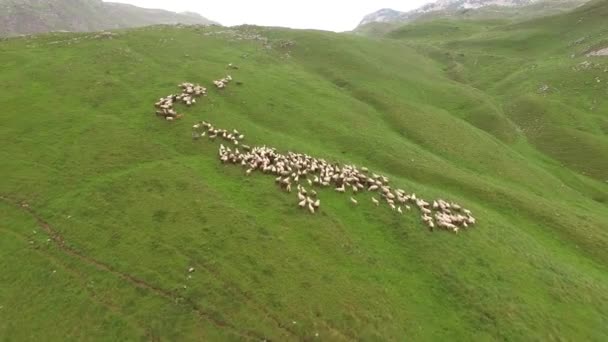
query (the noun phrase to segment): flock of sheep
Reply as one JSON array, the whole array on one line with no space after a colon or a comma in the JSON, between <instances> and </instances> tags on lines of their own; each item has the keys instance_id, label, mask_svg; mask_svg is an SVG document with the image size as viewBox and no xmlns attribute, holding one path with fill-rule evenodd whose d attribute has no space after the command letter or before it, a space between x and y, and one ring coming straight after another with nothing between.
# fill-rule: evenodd
<instances>
[{"instance_id":1,"label":"flock of sheep","mask_svg":"<svg viewBox=\"0 0 608 342\"><path fill-rule=\"evenodd\" d=\"M219 129L215 128L210 124L203 121L198 123L193 126L193 131L192 135L195 140L208 134L209 139L213 140L219 136L221 138L227 141L231 142L235 145L239 145L239 142L243 140L245 136L235 129L230 131L223 129ZM246 150L250 150L250 147L247 145L242 145L242 148Z\"/></svg>"},{"instance_id":2,"label":"flock of sheep","mask_svg":"<svg viewBox=\"0 0 608 342\"><path fill-rule=\"evenodd\" d=\"M228 147L221 144L219 148L219 158L224 163L240 165L246 169L246 176L256 171L275 176L276 183L287 192L291 192L295 189L298 206L314 214L319 210L321 202L314 188L331 188L340 193L353 192L350 200L353 205L358 205L357 194L364 192L372 192L377 194L371 197L371 201L378 206L383 201L393 210L401 214L415 206L420 210L423 222L432 230L436 227L458 233L459 229L467 228L475 224L476 220L470 211L453 202L449 202L439 199L430 203L421 198L417 197L415 193L409 194L402 189L394 189L389 185L390 181L387 177L373 173L364 167L359 168L353 165L341 165L307 155L290 152L281 155L275 148L265 147L252 147L241 144L244 136L236 130L231 131L216 128L211 124L203 121L193 125L193 136L197 138L207 135L212 139L219 137L234 144L233 148Z\"/></svg>"},{"instance_id":3,"label":"flock of sheep","mask_svg":"<svg viewBox=\"0 0 608 342\"><path fill-rule=\"evenodd\" d=\"M353 205L358 205L357 194L368 192L374 193L370 200L377 206L384 202L393 210L401 214L415 206L420 211L422 220L430 230L437 228L448 230L456 233L475 224L476 220L470 211L455 203L439 199L430 203L413 193L409 194L404 190L392 187L388 178L371 172L365 167L358 167L354 165L341 165L307 155L290 152L283 154L270 147L251 147L242 143L245 136L235 129L231 130L219 129L204 120L193 125L192 137L196 139L207 136L211 140L219 138L232 144L232 148L221 144L219 148L219 158L224 163L240 165L246 169L245 173L248 175L255 171L275 176L275 180L279 187L291 193L295 187L297 205L313 214L320 209L321 202L314 188L331 188L340 193L351 192L350 201ZM169 121L182 117L173 108L173 103L182 102L189 106L196 103L196 97L208 95L206 88L190 83L183 83L178 86L183 89L180 95L169 95L155 104L157 114ZM213 82L218 89L223 89L233 78L227 77Z\"/></svg>"},{"instance_id":4,"label":"flock of sheep","mask_svg":"<svg viewBox=\"0 0 608 342\"><path fill-rule=\"evenodd\" d=\"M174 108L174 103L179 102L185 103L188 107L196 103L196 97L206 96L207 92L207 89L199 85L195 85L191 83L183 83L178 86L182 89L182 93L178 95L172 94L164 98L160 98L158 102L154 103L157 109L156 114L163 117L168 121L172 121L181 118L183 115L176 112Z\"/></svg>"},{"instance_id":5,"label":"flock of sheep","mask_svg":"<svg viewBox=\"0 0 608 342\"><path fill-rule=\"evenodd\" d=\"M182 90L181 94L177 95L173 94L167 96L159 99L159 101L155 103L156 110L156 114L163 117L168 121L172 121L176 119L180 119L184 115L178 114L174 108L174 104L180 102L190 106L196 103L196 98L198 97L207 95L207 89L197 84L189 83L186 82L178 85ZM224 89L228 83L232 80L232 77L229 75L222 79L213 81L217 88Z\"/></svg>"},{"instance_id":6,"label":"flock of sheep","mask_svg":"<svg viewBox=\"0 0 608 342\"><path fill-rule=\"evenodd\" d=\"M229 75L224 78L219 80L212 81L217 88L221 89L225 88L227 84L231 81L232 81L232 77Z\"/></svg>"}]
</instances>

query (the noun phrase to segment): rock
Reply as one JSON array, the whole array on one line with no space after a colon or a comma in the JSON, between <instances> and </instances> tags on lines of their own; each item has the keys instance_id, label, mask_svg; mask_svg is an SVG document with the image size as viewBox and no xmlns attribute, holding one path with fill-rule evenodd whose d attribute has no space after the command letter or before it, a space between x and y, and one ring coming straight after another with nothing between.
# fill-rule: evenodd
<instances>
[{"instance_id":1,"label":"rock","mask_svg":"<svg viewBox=\"0 0 608 342\"><path fill-rule=\"evenodd\" d=\"M573 70L577 71L586 70L587 70L593 67L593 65L591 62L587 61L583 61L574 67Z\"/></svg>"},{"instance_id":2,"label":"rock","mask_svg":"<svg viewBox=\"0 0 608 342\"><path fill-rule=\"evenodd\" d=\"M107 31L103 31L96 35L95 38L100 38L111 39L117 36L117 34L112 32Z\"/></svg>"},{"instance_id":3,"label":"rock","mask_svg":"<svg viewBox=\"0 0 608 342\"><path fill-rule=\"evenodd\" d=\"M586 55L588 57L593 57L608 56L608 47L605 48L591 52Z\"/></svg>"}]
</instances>

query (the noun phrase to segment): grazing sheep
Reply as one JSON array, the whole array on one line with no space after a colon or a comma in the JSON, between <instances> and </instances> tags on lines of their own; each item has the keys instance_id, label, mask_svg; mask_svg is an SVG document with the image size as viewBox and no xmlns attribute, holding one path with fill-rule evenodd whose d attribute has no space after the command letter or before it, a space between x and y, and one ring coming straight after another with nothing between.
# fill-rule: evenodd
<instances>
[{"instance_id":1,"label":"grazing sheep","mask_svg":"<svg viewBox=\"0 0 608 342\"><path fill-rule=\"evenodd\" d=\"M312 204L308 204L308 208L311 214L314 214L315 213L315 209L313 205Z\"/></svg>"},{"instance_id":2,"label":"grazing sheep","mask_svg":"<svg viewBox=\"0 0 608 342\"><path fill-rule=\"evenodd\" d=\"M232 150L221 143L219 151L220 159L223 163L239 164L246 168L246 174L256 171L273 174L277 183L289 193L294 185L297 190L298 207L307 208L313 215L321 205L315 190L308 191L300 183L306 181L311 188L317 186L324 187L333 186L336 192L344 193L350 190L355 194L361 191L377 192L381 199L386 202L391 209L403 215L403 208L409 212L411 208L407 203L415 203L421 212L423 222L432 230L436 226L456 233L475 224L476 220L468 210L455 203L437 199L430 203L414 194L407 194L401 189L393 189L387 185L389 178L375 174L369 176L362 173L356 166L335 164L303 154L291 152L279 153L276 149L264 146L260 147L250 147L244 144L241 152L236 148ZM211 134L218 136L227 141L239 140L242 135L236 130L229 131L215 128L210 124L202 122L193 126L194 130L204 131L208 130ZM373 195L371 200L376 206L380 206L380 201ZM352 195L349 200L353 205L357 205L358 201Z\"/></svg>"},{"instance_id":3,"label":"grazing sheep","mask_svg":"<svg viewBox=\"0 0 608 342\"><path fill-rule=\"evenodd\" d=\"M182 115L177 113L173 108L175 102L181 101L182 102L189 106L197 102L196 101L195 96L202 96L206 95L206 88L190 83L183 83L178 85L178 87L182 88L182 93L179 95L172 94L166 97L158 99L160 100L154 104L155 107L161 109L156 111L157 115L165 117L167 121L173 121L174 119L178 119L182 117Z\"/></svg>"}]
</instances>

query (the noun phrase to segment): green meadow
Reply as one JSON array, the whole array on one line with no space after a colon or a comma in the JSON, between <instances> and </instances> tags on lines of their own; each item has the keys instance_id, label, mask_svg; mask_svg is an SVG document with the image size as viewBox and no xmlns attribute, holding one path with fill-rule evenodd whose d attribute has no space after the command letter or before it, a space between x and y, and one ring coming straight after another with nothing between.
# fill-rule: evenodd
<instances>
[{"instance_id":1,"label":"green meadow","mask_svg":"<svg viewBox=\"0 0 608 342\"><path fill-rule=\"evenodd\" d=\"M608 1L595 1L571 13L517 23L505 21L435 21L416 23L371 36L248 26L230 28L162 26L117 31L112 39L89 33L58 33L0 40L0 140L0 339L4 341L119 341L242 340L401 341L414 340L607 341L608 332L608 57L586 57L586 53L608 46ZM359 165L390 178L391 183L429 199L445 198L472 210L479 223L460 234L426 230L417 211L399 215L386 206L375 207L369 193L359 193L356 208L346 195L320 188L321 211L313 216L298 208L295 195L280 191L272 176L256 173L246 177L242 167L219 163L217 152L220 141L192 140L191 125L201 120L246 134L245 143L304 153L332 161ZM178 107L185 117L170 123L155 116L153 105L158 98L178 91L177 84L185 81L203 84L210 92L193 107ZM211 81L229 74L236 80L223 90L215 89Z\"/></svg>"}]
</instances>

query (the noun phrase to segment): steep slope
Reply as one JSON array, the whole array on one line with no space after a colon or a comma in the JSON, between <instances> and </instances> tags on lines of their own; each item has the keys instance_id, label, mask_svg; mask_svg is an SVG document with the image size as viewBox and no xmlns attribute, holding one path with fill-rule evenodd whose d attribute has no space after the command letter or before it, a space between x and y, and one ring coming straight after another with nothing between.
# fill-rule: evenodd
<instances>
[{"instance_id":1,"label":"steep slope","mask_svg":"<svg viewBox=\"0 0 608 342\"><path fill-rule=\"evenodd\" d=\"M608 180L608 141L605 128L608 105L605 99L608 64L602 57L587 57L588 53L608 46L608 32L602 23L608 13L607 1L593 2L570 13L517 24L506 24L499 22L469 22L439 21L404 26L389 33L389 37L405 40L415 45L430 47L433 55L444 64L455 79L500 98L506 115L538 150L557 160L566 166L602 181Z\"/></svg>"},{"instance_id":2,"label":"steep slope","mask_svg":"<svg viewBox=\"0 0 608 342\"><path fill-rule=\"evenodd\" d=\"M107 3L100 0L0 0L0 36L7 36L57 31L97 31L106 29L136 27L157 24L213 24L209 20L197 14L180 14L162 10L150 9L145 9L125 4Z\"/></svg>"},{"instance_id":3,"label":"steep slope","mask_svg":"<svg viewBox=\"0 0 608 342\"><path fill-rule=\"evenodd\" d=\"M480 76L512 72L515 63L495 63L495 70L450 69L453 55L445 55L445 45L466 43L436 38L428 44L396 39L376 39L323 32L257 28L153 27L123 31L114 39L101 39L89 34L53 34L0 41L0 101L3 123L0 134L5 143L0 153L0 215L0 311L0 335L15 339L210 340L402 340L405 336L413 340L547 340L556 336L568 340L606 340L608 311L607 184L574 171L541 154L504 107L504 98ZM357 195L358 207L332 189L318 189L324 205L316 216L298 210L294 195L280 191L271 177L258 173L245 177L243 169L218 162L218 142L191 139L191 124L201 119L245 133L247 143L307 153L333 161L361 164L391 178L391 183L428 198L443 197L471 208L479 221L475 228L458 235L426 230L415 212L403 215L372 204L368 194ZM225 90L209 89L209 96L183 111L186 117L171 124L154 116L152 104L184 80L207 84L229 73L237 80ZM472 54L483 54L479 50L492 41L489 35L466 42ZM553 29L550 24L537 23L535 34ZM467 30L483 33L491 27L470 25ZM507 29L493 32L499 40L509 35ZM499 43L502 57L510 50ZM228 62L239 66L238 70L227 69ZM587 113L571 112L585 120Z\"/></svg>"},{"instance_id":4,"label":"steep slope","mask_svg":"<svg viewBox=\"0 0 608 342\"><path fill-rule=\"evenodd\" d=\"M354 31L364 33L369 30L368 26L378 23L402 24L415 21L442 19L471 19L478 20L501 19L511 19L520 21L538 17L551 15L571 10L583 4L588 0L472 0L439 0L425 5L412 11L402 12L391 9L383 9L365 16Z\"/></svg>"}]
</instances>

